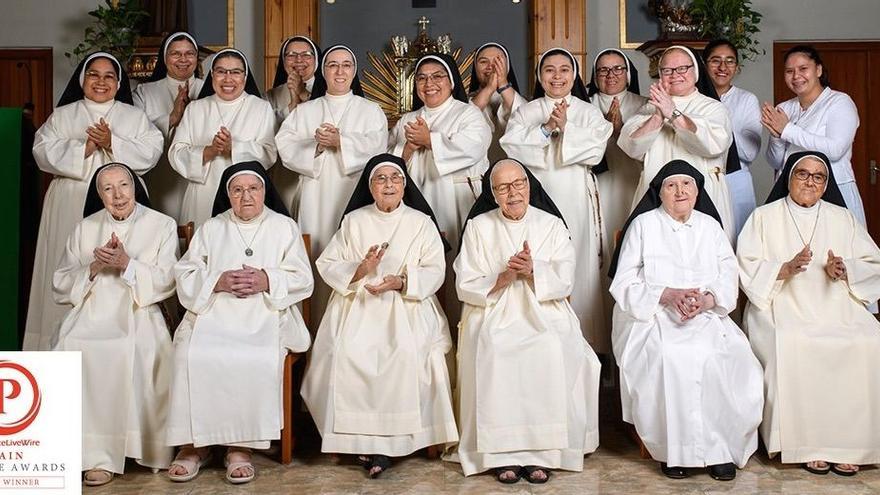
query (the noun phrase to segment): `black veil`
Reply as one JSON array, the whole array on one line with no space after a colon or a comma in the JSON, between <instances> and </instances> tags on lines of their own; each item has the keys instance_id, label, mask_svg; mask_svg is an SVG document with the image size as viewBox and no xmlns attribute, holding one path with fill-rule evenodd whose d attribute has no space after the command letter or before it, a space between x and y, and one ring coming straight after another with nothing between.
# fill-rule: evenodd
<instances>
[{"instance_id":1,"label":"black veil","mask_svg":"<svg viewBox=\"0 0 880 495\"><path fill-rule=\"evenodd\" d=\"M125 70L116 57L107 52L99 51L90 54L79 63L64 90L56 106L60 107L83 99L85 98L82 86L85 73L92 61L98 58L104 58L110 60L114 67L118 81L118 88L116 93L114 99L123 103L133 104L131 88L129 79Z\"/></svg>"},{"instance_id":2,"label":"black veil","mask_svg":"<svg viewBox=\"0 0 880 495\"><path fill-rule=\"evenodd\" d=\"M92 176L87 192L83 210L83 218L87 217L105 208L104 204L100 196L97 185L97 178L102 171L110 167L121 167L128 171L132 179L133 185L135 192L135 201L145 207L151 208L151 204L145 187L141 179L131 168L124 164L119 162L110 162L98 168Z\"/></svg>"},{"instance_id":3,"label":"black veil","mask_svg":"<svg viewBox=\"0 0 880 495\"><path fill-rule=\"evenodd\" d=\"M260 162L256 161L250 161L237 163L231 166L224 171L221 177L215 197L212 210L212 217L231 209L231 204L227 190L227 183L232 176L238 172L249 171L256 173L263 179L265 192L264 199L265 206L282 215L289 217L291 216L281 197L275 188L266 170Z\"/></svg>"},{"instance_id":4,"label":"black veil","mask_svg":"<svg viewBox=\"0 0 880 495\"><path fill-rule=\"evenodd\" d=\"M464 103L469 103L469 99L461 77L460 71L455 61L450 55L437 53L425 55L419 59L414 68L413 72L416 73L422 64L428 62L438 63L446 68L452 84L452 93L451 97ZM424 106L424 102L418 97L417 92L416 83L414 77L412 92L412 111L418 110Z\"/></svg>"}]
</instances>

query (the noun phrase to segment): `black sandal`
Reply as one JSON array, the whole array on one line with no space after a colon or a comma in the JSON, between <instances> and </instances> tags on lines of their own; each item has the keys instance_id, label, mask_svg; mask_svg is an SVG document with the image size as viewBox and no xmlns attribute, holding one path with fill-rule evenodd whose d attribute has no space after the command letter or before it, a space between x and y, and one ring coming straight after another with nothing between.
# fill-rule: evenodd
<instances>
[{"instance_id":1,"label":"black sandal","mask_svg":"<svg viewBox=\"0 0 880 495\"><path fill-rule=\"evenodd\" d=\"M505 466L503 467L499 467L494 469L495 476L497 481L501 483L508 484L514 484L518 482L521 478L521 472L522 468L519 466ZM502 478L502 474L509 472L514 472L514 477L510 478Z\"/></svg>"},{"instance_id":2,"label":"black sandal","mask_svg":"<svg viewBox=\"0 0 880 495\"><path fill-rule=\"evenodd\" d=\"M524 466L522 471L525 471L525 476L523 476L529 483L536 484L544 484L549 480L551 476L551 472L549 469L539 466ZM545 477L542 479L533 477L534 473L539 472L539 471L545 473Z\"/></svg>"},{"instance_id":3,"label":"black sandal","mask_svg":"<svg viewBox=\"0 0 880 495\"><path fill-rule=\"evenodd\" d=\"M829 469L837 475L842 476L849 477L854 476L861 470L858 468L851 471L847 470L843 470L838 467L840 463L829 463Z\"/></svg>"},{"instance_id":4,"label":"black sandal","mask_svg":"<svg viewBox=\"0 0 880 495\"><path fill-rule=\"evenodd\" d=\"M355 462L360 465L365 469L370 469L372 462L371 456L367 455L357 455L355 458Z\"/></svg>"},{"instance_id":5,"label":"black sandal","mask_svg":"<svg viewBox=\"0 0 880 495\"><path fill-rule=\"evenodd\" d=\"M377 478L391 466L391 460L388 456L382 455L373 455L369 467L370 472L369 476L374 479ZM375 467L381 468L377 471L373 473L373 468L377 468Z\"/></svg>"},{"instance_id":6,"label":"black sandal","mask_svg":"<svg viewBox=\"0 0 880 495\"><path fill-rule=\"evenodd\" d=\"M826 468L814 468L809 466L809 463L803 463L802 465L803 469L813 474L820 475L827 475L831 470L831 463L826 462Z\"/></svg>"}]
</instances>

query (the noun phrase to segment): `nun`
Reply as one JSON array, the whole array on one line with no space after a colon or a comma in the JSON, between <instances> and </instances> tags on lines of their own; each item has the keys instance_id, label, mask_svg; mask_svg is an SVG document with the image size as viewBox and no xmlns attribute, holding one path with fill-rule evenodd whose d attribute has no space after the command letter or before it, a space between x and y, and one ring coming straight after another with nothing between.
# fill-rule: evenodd
<instances>
[{"instance_id":1,"label":"nun","mask_svg":"<svg viewBox=\"0 0 880 495\"><path fill-rule=\"evenodd\" d=\"M254 479L256 472L251 460L252 449L268 449L271 440L279 438L282 422L282 365L287 352L304 352L310 345L310 336L296 305L312 293L313 279L300 229L289 216L261 163L253 161L232 165L222 174L213 207L213 217L197 230L188 250L174 268L180 302L188 310L174 336L174 368L171 389L167 445L182 446L169 471L170 480L182 482L192 480L209 460L210 445L227 445L225 458L226 478L232 484L246 483Z\"/></svg>"},{"instance_id":2,"label":"nun","mask_svg":"<svg viewBox=\"0 0 880 495\"><path fill-rule=\"evenodd\" d=\"M461 439L455 451L445 459L460 464L465 477L492 469L500 483L516 483L522 476L532 483L545 483L554 469L582 472L585 456L598 447L598 400L600 369L598 358L584 338L577 317L568 299L574 287L576 251L561 214L536 177L516 160L505 159L495 163L487 173L488 184L470 212L455 266L457 292L464 305L459 334L457 400Z\"/></svg>"},{"instance_id":3,"label":"nun","mask_svg":"<svg viewBox=\"0 0 880 495\"><path fill-rule=\"evenodd\" d=\"M186 32L176 32L169 35L163 40L157 55L157 64L149 80L137 86L133 95L134 105L144 111L150 120L163 133L166 150L189 102L196 98L202 88L204 80L198 77L198 45L194 37ZM186 182L173 170L168 162L167 156L164 152L158 163L144 178L150 192L151 200L158 210L179 221L181 203L186 187Z\"/></svg>"},{"instance_id":4,"label":"nun","mask_svg":"<svg viewBox=\"0 0 880 495\"><path fill-rule=\"evenodd\" d=\"M494 42L488 42L479 47L474 54L474 62L471 69L470 80L468 91L471 103L479 108L482 112L492 130L492 139L488 154L489 161L493 163L507 156L499 145L499 139L504 133L511 114L521 105L526 102L520 91L507 49L501 44Z\"/></svg>"},{"instance_id":5,"label":"nun","mask_svg":"<svg viewBox=\"0 0 880 495\"><path fill-rule=\"evenodd\" d=\"M179 219L181 223L194 222L197 228L211 217L212 204L224 170L233 164L248 161L257 161L267 169L273 165L277 156L274 138L276 126L271 107L261 96L244 54L235 49L227 48L218 52L213 59L208 77L210 81L203 86L197 100L188 105L174 135L168 154L169 163L187 182Z\"/></svg>"},{"instance_id":6,"label":"nun","mask_svg":"<svg viewBox=\"0 0 880 495\"><path fill-rule=\"evenodd\" d=\"M733 131L729 113L723 104L719 101L701 60L688 48L676 44L664 50L659 62L660 81L651 85L649 102L622 127L617 145L630 157L643 162L642 173L633 202L633 209L642 198L659 169L670 160L679 159L685 161L702 172L706 190L720 215L723 228L732 243L734 239L734 217L725 175L739 169L740 165L733 142Z\"/></svg>"},{"instance_id":7,"label":"nun","mask_svg":"<svg viewBox=\"0 0 880 495\"><path fill-rule=\"evenodd\" d=\"M735 223L735 234L739 234L746 220L750 216L756 205L755 192L750 167L760 151L762 138L761 111L758 98L752 93L733 84L734 78L738 76L741 67L737 48L729 40L719 39L710 42L703 51L705 62L716 93L729 112L733 128L735 144L740 163L740 169L727 175Z\"/></svg>"},{"instance_id":8,"label":"nun","mask_svg":"<svg viewBox=\"0 0 880 495\"><path fill-rule=\"evenodd\" d=\"M82 208L87 194L89 181L100 166L113 161L126 163L137 174L143 174L155 165L163 150L163 136L143 111L133 106L129 80L122 66L114 56L105 52L96 52L86 57L77 67L62 95L54 112L37 131L34 140L33 155L41 171L54 176L44 198L35 256L23 350L50 350L50 340L57 337L58 324L70 308L53 302L52 275L64 252L66 240L82 217Z\"/></svg>"},{"instance_id":9,"label":"nun","mask_svg":"<svg viewBox=\"0 0 880 495\"><path fill-rule=\"evenodd\" d=\"M371 157L384 151L387 146L387 120L379 105L365 98L357 74L357 63L353 50L343 45L336 45L325 50L321 71L317 76L311 100L298 105L285 120L276 137L278 152L285 168L299 174L300 186L299 204L292 208L300 228L311 236L312 252L321 254L336 231L349 197L357 184L360 171ZM331 292L330 287L319 281L316 285L312 314L315 330Z\"/></svg>"},{"instance_id":10,"label":"nun","mask_svg":"<svg viewBox=\"0 0 880 495\"><path fill-rule=\"evenodd\" d=\"M470 104L457 65L448 54L429 54L420 58L415 67L412 111L402 115L390 133L389 150L406 161L409 174L434 211L441 229L450 245L457 245L459 235L468 212L481 190L481 176L488 166L487 151L491 142L492 130L478 108Z\"/></svg>"},{"instance_id":11,"label":"nun","mask_svg":"<svg viewBox=\"0 0 880 495\"><path fill-rule=\"evenodd\" d=\"M728 316L735 307L738 294L736 257L722 229L719 215L704 188L704 174L682 160L672 160L658 171L624 228L622 241L614 255L609 274L613 279L610 290L615 300L612 337L614 354L620 369L621 402L624 421L631 423L652 457L660 463L664 475L676 479L689 476L687 468L707 468L711 478L731 481L756 450L763 398L761 367L750 348L745 335Z\"/></svg>"},{"instance_id":12,"label":"nun","mask_svg":"<svg viewBox=\"0 0 880 495\"><path fill-rule=\"evenodd\" d=\"M602 275L604 228L596 176L593 169L604 157L607 142L613 131L613 125L605 119L600 110L587 102L586 90L580 77L578 63L571 53L561 48L553 48L541 54L536 69L536 82L533 100L519 108L514 114L500 143L509 156L525 165L542 183L548 192L558 203L570 231L576 254L574 284L571 293L571 304L579 320L584 335L593 347L607 347L607 334L603 308L603 279Z\"/></svg>"},{"instance_id":13,"label":"nun","mask_svg":"<svg viewBox=\"0 0 880 495\"><path fill-rule=\"evenodd\" d=\"M791 153L765 205L757 208L745 224L737 245L742 288L748 298L743 320L753 349L764 368L765 408L760 433L771 457L780 454L782 463L801 463L806 470L819 475L832 471L846 477L857 473L860 465L880 464L880 433L875 412L880 410L880 325L866 306L880 297L880 250L858 218L848 209L835 178L833 162L821 152L807 151Z\"/></svg>"},{"instance_id":14,"label":"nun","mask_svg":"<svg viewBox=\"0 0 880 495\"><path fill-rule=\"evenodd\" d=\"M458 440L452 405L451 386L445 358L453 346L447 323L435 294L443 283L445 272L444 244L432 210L407 173L402 158L384 153L369 160L345 209L341 226L317 261L317 270L334 291L320 324L301 392L322 437L322 452L355 454L373 479L390 467L390 458L404 456L428 446L449 444Z\"/></svg>"},{"instance_id":15,"label":"nun","mask_svg":"<svg viewBox=\"0 0 880 495\"><path fill-rule=\"evenodd\" d=\"M271 105L276 117L277 124L280 125L295 108L299 104L310 100L316 78L316 72L321 63L321 50L308 36L293 36L285 40L280 49L275 73L271 89L267 91L266 97Z\"/></svg>"},{"instance_id":16,"label":"nun","mask_svg":"<svg viewBox=\"0 0 880 495\"><path fill-rule=\"evenodd\" d=\"M91 180L83 213L84 219L76 224L68 240L60 264L53 277L54 299L68 309L60 327L58 341L53 351L81 351L83 375L83 421L82 464L85 486L98 486L110 482L115 474L123 474L127 456L139 464L156 470L169 467L173 452L165 441L172 354L170 334L158 303L174 294L173 267L177 259L176 223L172 218L152 210L144 188L132 169L121 163L108 163L97 170Z\"/></svg>"}]
</instances>

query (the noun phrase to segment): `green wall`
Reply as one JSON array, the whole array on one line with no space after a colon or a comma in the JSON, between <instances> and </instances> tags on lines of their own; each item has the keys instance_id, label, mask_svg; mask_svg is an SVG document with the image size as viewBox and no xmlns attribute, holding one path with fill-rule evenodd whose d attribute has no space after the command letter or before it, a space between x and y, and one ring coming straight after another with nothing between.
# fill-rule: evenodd
<instances>
[{"instance_id":1,"label":"green wall","mask_svg":"<svg viewBox=\"0 0 880 495\"><path fill-rule=\"evenodd\" d=\"M0 194L0 211L3 217L3 231L0 246L0 350L18 350L17 336L19 229L20 188L20 165L22 113L20 108L0 108L0 182L4 190Z\"/></svg>"}]
</instances>

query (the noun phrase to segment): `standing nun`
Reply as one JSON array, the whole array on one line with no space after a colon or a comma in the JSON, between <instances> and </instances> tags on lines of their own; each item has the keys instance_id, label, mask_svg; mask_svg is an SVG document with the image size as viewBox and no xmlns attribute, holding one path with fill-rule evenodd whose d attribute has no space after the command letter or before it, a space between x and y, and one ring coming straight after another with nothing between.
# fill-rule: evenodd
<instances>
[{"instance_id":1,"label":"standing nun","mask_svg":"<svg viewBox=\"0 0 880 495\"><path fill-rule=\"evenodd\" d=\"M88 56L79 64L51 116L36 132L33 150L34 157L41 171L55 175L45 195L38 236L23 350L48 350L50 341L67 308L52 302L52 274L60 261L68 236L82 217L81 206L85 200L89 181L98 167L112 161L124 162L138 174L143 174L155 165L163 150L162 134L141 110L133 106L128 77L118 60L107 52L97 52Z\"/></svg>"},{"instance_id":2,"label":"standing nun","mask_svg":"<svg viewBox=\"0 0 880 495\"><path fill-rule=\"evenodd\" d=\"M197 77L198 69L198 45L194 37L186 32L176 32L167 36L163 41L157 56L157 64L148 82L138 85L133 94L134 105L143 110L153 124L159 128L164 137L166 151L171 142L172 134L177 127L189 102L196 98L202 87L204 80ZM167 155L164 152L158 163L144 178L150 192L152 202L158 210L179 221L181 203L186 187L186 182L173 170L168 162Z\"/></svg>"},{"instance_id":3,"label":"standing nun","mask_svg":"<svg viewBox=\"0 0 880 495\"><path fill-rule=\"evenodd\" d=\"M701 60L688 48L675 44L665 50L659 62L660 81L651 85L649 102L622 127L618 143L619 147L632 158L643 161L643 170L633 205L640 200L659 169L672 159L685 160L704 174L706 190L721 216L723 227L732 243L735 226L732 207L725 174L739 170L740 165L734 142L732 124L727 109L718 99L712 83Z\"/></svg>"},{"instance_id":4,"label":"standing nun","mask_svg":"<svg viewBox=\"0 0 880 495\"><path fill-rule=\"evenodd\" d=\"M199 227L211 216L211 210L221 175L225 169L234 163L256 160L267 169L273 165L277 156L274 139L275 121L270 105L262 98L244 55L236 49L228 48L217 53L213 58L209 75L210 83L204 85L197 99L187 107L168 152L168 157L172 167L188 181L179 219L181 223L192 221Z\"/></svg>"},{"instance_id":5,"label":"standing nun","mask_svg":"<svg viewBox=\"0 0 880 495\"><path fill-rule=\"evenodd\" d=\"M298 105L284 122L276 137L276 142L283 167L300 174L300 191L299 204L292 208L300 228L311 236L312 252L320 254L337 230L347 199L357 184L359 173L371 157L384 151L387 145L387 120L381 108L375 103L365 99L357 74L357 62L353 51L342 44L326 49L323 58L323 65L315 83L312 100ZM313 300L314 329L318 325L331 290L325 283L318 283Z\"/></svg>"},{"instance_id":6,"label":"standing nun","mask_svg":"<svg viewBox=\"0 0 880 495\"><path fill-rule=\"evenodd\" d=\"M518 107L527 101L521 96L515 73L512 67L508 51L503 45L495 42L488 42L479 47L475 53L468 92L472 103L480 109L493 131L491 143L488 154L489 161L493 163L507 156L499 144L499 139L505 132L509 118Z\"/></svg>"},{"instance_id":7,"label":"standing nun","mask_svg":"<svg viewBox=\"0 0 880 495\"><path fill-rule=\"evenodd\" d=\"M561 48L554 48L542 53L536 68L537 83L532 101L520 107L511 118L501 144L510 157L523 163L541 182L560 207L570 231L576 254L574 285L571 295L571 303L579 320L583 334L594 348L602 351L607 348L607 335L603 307L602 256L604 236L604 228L594 167L599 164L605 152L607 142L613 131L613 127L596 107L587 102L586 90L580 77L577 61L571 53Z\"/></svg>"},{"instance_id":8,"label":"standing nun","mask_svg":"<svg viewBox=\"0 0 880 495\"><path fill-rule=\"evenodd\" d=\"M284 41L280 49L278 62L271 89L267 91L266 97L273 109L279 126L299 103L309 101L313 92L313 87L316 80L317 70L321 65L322 54L320 49L308 36L293 36Z\"/></svg>"}]
</instances>

